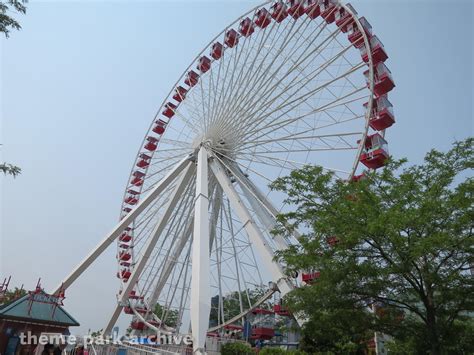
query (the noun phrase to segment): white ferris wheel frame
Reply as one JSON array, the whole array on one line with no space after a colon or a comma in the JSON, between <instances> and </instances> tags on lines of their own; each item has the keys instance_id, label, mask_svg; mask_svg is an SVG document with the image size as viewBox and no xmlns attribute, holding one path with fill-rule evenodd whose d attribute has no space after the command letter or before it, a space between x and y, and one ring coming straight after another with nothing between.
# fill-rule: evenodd
<instances>
[{"instance_id":1,"label":"white ferris wheel frame","mask_svg":"<svg viewBox=\"0 0 474 355\"><path fill-rule=\"evenodd\" d=\"M155 227L152 238L148 242L134 269L134 273L124 285L116 307L104 331L105 335L110 333L126 303L129 294L140 275L153 248L184 188L192 175L196 175L196 197L194 203L194 217L192 223L188 225L177 249L178 253L183 248L186 241L186 235L193 235L192 255L193 255L191 286L191 326L194 337L194 352L204 353L204 345L207 331L217 329L225 325L233 323L252 310L246 311L216 327L208 329L208 322L211 305L210 301L209 250L210 246L209 209L209 197L208 184L210 174L214 177L230 203L272 275L275 285L275 289L264 295L256 304L262 303L277 290L283 295L293 290L294 286L285 275L281 266L273 260L273 253L266 243L248 208L241 201L239 195L225 171L231 170L251 204L255 203L264 207L256 209L258 218L271 226L278 211L266 197L258 189L251 180L240 172L238 166L223 166L222 160L206 147L206 142L202 142L194 153L178 162L149 192L112 230L73 270L54 291L54 294L66 289L116 240L126 227L132 223L159 195L174 182L176 183L172 197L165 208L165 212L160 222ZM374 72L371 50L368 50L369 89L370 93L365 115L365 125L362 138L358 146L350 177L355 173L368 131L370 115L373 106ZM259 8L273 2L269 0L252 9L240 17L212 39L194 59L172 88L161 105L156 117L172 94L175 87L179 84L201 55L220 37L246 16L254 12ZM351 15L362 34L365 47L370 48L369 39L357 17L347 5L339 3ZM279 248L283 249L288 245L284 239L277 236L276 241ZM161 285L165 282L173 265L171 264L162 276ZM140 319L145 320L142 315L135 313ZM296 317L300 324L305 320ZM152 299L157 300L156 290ZM156 327L150 326L154 330L163 330Z\"/></svg>"}]
</instances>

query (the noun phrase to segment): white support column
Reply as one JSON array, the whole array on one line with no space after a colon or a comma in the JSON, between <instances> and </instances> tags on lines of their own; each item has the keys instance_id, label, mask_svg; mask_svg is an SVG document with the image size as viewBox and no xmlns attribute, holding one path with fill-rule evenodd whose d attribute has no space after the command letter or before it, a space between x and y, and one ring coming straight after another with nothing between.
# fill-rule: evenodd
<instances>
[{"instance_id":1,"label":"white support column","mask_svg":"<svg viewBox=\"0 0 474 355\"><path fill-rule=\"evenodd\" d=\"M259 203L263 205L264 209L263 213L264 213L274 221L275 221L276 217L280 213L276 207L272 204L260 190L241 170L236 164L230 164L227 166L236 177L242 187L247 196L248 194L252 196L254 201ZM300 234L295 230L292 234L297 241L300 237ZM278 243L284 245L289 246L285 239L281 237L280 238L284 240L279 240Z\"/></svg>"},{"instance_id":2,"label":"white support column","mask_svg":"<svg viewBox=\"0 0 474 355\"><path fill-rule=\"evenodd\" d=\"M293 285L286 278L280 265L273 261L273 252L253 220L247 208L240 199L239 196L226 173L224 167L216 159L212 159L210 163L210 168L216 177L224 192L227 196L230 202L232 207L236 212L247 233L249 236L252 243L256 248L267 268L271 272L273 279L276 283L282 295L286 294L293 290Z\"/></svg>"},{"instance_id":3,"label":"white support column","mask_svg":"<svg viewBox=\"0 0 474 355\"><path fill-rule=\"evenodd\" d=\"M208 154L204 147L201 147L198 154L196 192L192 256L191 304L190 302L191 324L193 339L193 350L195 354L205 354L204 346L205 348L206 335L209 323L210 309L210 285L209 230L209 221L208 210L209 206L208 191Z\"/></svg>"},{"instance_id":4,"label":"white support column","mask_svg":"<svg viewBox=\"0 0 474 355\"><path fill-rule=\"evenodd\" d=\"M272 231L276 225L276 220L273 215L270 214L262 205L254 196L248 189L249 188L245 185L241 183L239 184L243 191L245 196L251 205L256 215L260 221L265 227L268 232ZM283 250L288 248L288 244L284 238L280 235L274 235L273 237L276 245L279 250Z\"/></svg>"},{"instance_id":5,"label":"white support column","mask_svg":"<svg viewBox=\"0 0 474 355\"><path fill-rule=\"evenodd\" d=\"M128 298L130 293L135 285L155 247L156 243L161 235L178 201L182 198L182 194L190 180L195 170L193 164L189 164L184 172L180 177L171 195L171 199L168 202L163 215L155 227L151 234L151 237L144 248L144 250L133 270L131 276L123 287L121 297L120 295L119 303L123 304Z\"/></svg>"},{"instance_id":6,"label":"white support column","mask_svg":"<svg viewBox=\"0 0 474 355\"><path fill-rule=\"evenodd\" d=\"M182 160L161 180L157 184L145 198L133 208L127 216L121 220L107 236L90 252L88 256L79 263L74 269L59 285L53 292L54 295L62 289L66 289L91 265L124 230L144 209L148 207L151 202L170 184L187 165L191 164L190 157L187 157Z\"/></svg>"}]
</instances>

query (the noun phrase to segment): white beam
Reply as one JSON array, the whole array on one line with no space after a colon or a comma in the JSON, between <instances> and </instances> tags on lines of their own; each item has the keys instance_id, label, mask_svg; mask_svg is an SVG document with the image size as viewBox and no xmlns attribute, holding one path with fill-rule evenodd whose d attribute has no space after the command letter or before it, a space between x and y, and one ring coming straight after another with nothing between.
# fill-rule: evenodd
<instances>
[{"instance_id":1,"label":"white beam","mask_svg":"<svg viewBox=\"0 0 474 355\"><path fill-rule=\"evenodd\" d=\"M208 154L204 147L201 147L198 153L195 208L192 257L191 303L190 301L191 324L193 339L193 354L205 354L205 347L206 335L209 323L210 309L210 268L209 247L210 243L209 238L209 215L208 210L209 206L208 191Z\"/></svg>"},{"instance_id":2,"label":"white beam","mask_svg":"<svg viewBox=\"0 0 474 355\"><path fill-rule=\"evenodd\" d=\"M112 329L116 323L120 315L122 310L122 306L117 303L114 311L108 323L102 332L102 335L105 336L109 335L111 333Z\"/></svg>"},{"instance_id":3,"label":"white beam","mask_svg":"<svg viewBox=\"0 0 474 355\"><path fill-rule=\"evenodd\" d=\"M264 212L261 208L257 211L261 211L267 215L266 219L269 218L276 223L276 218L280 213L276 207L272 203L248 177L241 171L240 167L236 164L226 164L226 166L237 178L239 184L242 188L246 194L250 194L256 202L260 203L264 208ZM288 247L288 244L284 238L280 236L275 237L279 237L278 244L285 245ZM291 233L296 240L299 240L300 236L299 232L295 230ZM264 221L261 222L267 225Z\"/></svg>"},{"instance_id":4,"label":"white beam","mask_svg":"<svg viewBox=\"0 0 474 355\"><path fill-rule=\"evenodd\" d=\"M188 156L180 161L150 192L147 196L132 209L113 229L73 270L59 285L54 291L53 294L57 293L62 289L66 289L91 265L124 230L144 209L148 207L151 202L163 191L190 162L190 157Z\"/></svg>"}]
</instances>

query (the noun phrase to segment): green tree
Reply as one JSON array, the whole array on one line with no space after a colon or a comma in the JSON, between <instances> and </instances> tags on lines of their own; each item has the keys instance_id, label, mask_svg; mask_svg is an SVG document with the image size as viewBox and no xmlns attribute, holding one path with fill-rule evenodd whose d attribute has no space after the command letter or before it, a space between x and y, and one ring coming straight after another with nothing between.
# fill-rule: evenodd
<instances>
[{"instance_id":1,"label":"green tree","mask_svg":"<svg viewBox=\"0 0 474 355\"><path fill-rule=\"evenodd\" d=\"M2 294L0 294L0 304L4 304L9 303L25 295L26 295L27 292L22 288L15 287L14 290L8 290Z\"/></svg>"},{"instance_id":2,"label":"green tree","mask_svg":"<svg viewBox=\"0 0 474 355\"><path fill-rule=\"evenodd\" d=\"M26 8L24 4L28 1L24 0L9 0L7 1L0 1L0 32L3 32L6 37L9 37L10 30L14 29L17 30L21 29L20 24L10 14L15 13L26 14Z\"/></svg>"},{"instance_id":3,"label":"green tree","mask_svg":"<svg viewBox=\"0 0 474 355\"><path fill-rule=\"evenodd\" d=\"M234 291L224 296L222 301L223 305L224 314L224 318L226 321L236 316L241 313L240 303L239 296L239 291ZM254 304L264 295L264 291L261 289L248 289L250 290L240 292L240 296L242 300L242 308L245 310L249 309ZM210 323L217 326L219 318L218 314L219 308L219 296L217 295L212 299L211 304ZM266 302L259 307L264 308L268 308L269 306Z\"/></svg>"},{"instance_id":4,"label":"green tree","mask_svg":"<svg viewBox=\"0 0 474 355\"><path fill-rule=\"evenodd\" d=\"M178 321L179 311L177 310L170 309L166 307L164 307L160 304L158 302L155 306L153 313L165 324L170 327L176 327Z\"/></svg>"},{"instance_id":5,"label":"green tree","mask_svg":"<svg viewBox=\"0 0 474 355\"><path fill-rule=\"evenodd\" d=\"M296 227L303 232L300 246L294 246L278 255L288 266L288 275L305 270L320 271L320 276L311 286L298 288L289 297L291 308L295 311L300 311L309 319L303 330L304 338L302 344L313 351L333 351L347 353L362 351L375 330L393 336L393 346L412 353L472 353L472 312L474 308L474 285L471 267L473 263L474 180L469 175L474 167L473 138L455 144L446 154L432 149L426 156L422 165L406 166L406 160L390 161L383 170L368 173L365 180L349 183L335 178L334 174L319 167L305 167L275 181L271 187L287 194L286 202L294 206L294 212L280 215L275 233L288 233Z\"/></svg>"},{"instance_id":6,"label":"green tree","mask_svg":"<svg viewBox=\"0 0 474 355\"><path fill-rule=\"evenodd\" d=\"M28 1L24 0L9 0L7 1L0 1L0 32L4 33L5 37L9 37L10 30L13 29L17 30L22 29L20 25L10 14L15 13L26 14L26 8L24 4ZM4 164L0 164L0 171L7 175L11 175L15 177L21 173L21 169L19 167L6 163L2 163Z\"/></svg>"}]
</instances>

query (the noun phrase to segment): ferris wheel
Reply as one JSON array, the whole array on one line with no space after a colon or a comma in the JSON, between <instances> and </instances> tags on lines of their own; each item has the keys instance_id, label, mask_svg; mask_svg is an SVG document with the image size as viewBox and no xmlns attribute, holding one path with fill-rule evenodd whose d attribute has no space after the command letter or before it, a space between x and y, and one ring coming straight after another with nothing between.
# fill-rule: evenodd
<instances>
[{"instance_id":1,"label":"ferris wheel","mask_svg":"<svg viewBox=\"0 0 474 355\"><path fill-rule=\"evenodd\" d=\"M266 302L276 293L283 296L295 288L314 281L319 273L308 271L293 279L285 275L285 266L273 260L275 252L298 242L298 235L288 238L271 234L277 214L285 210L284 197L268 188L269 182L307 164L319 165L342 179L358 180L363 177L362 168L376 169L384 165L388 155L384 131L394 123L393 109L387 95L395 85L386 64L387 54L366 18L360 17L351 5L329 0L295 0L290 1L268 1L244 14L218 34L193 60L173 86L154 117L137 154L124 195L119 224L71 274L63 283L67 288L107 246L116 241L120 287L117 306L105 331L110 331L122 312L131 315L133 330L193 333L195 351L203 352L206 334L239 326L250 312L264 308ZM233 297L235 302L224 302Z\"/></svg>"}]
</instances>

